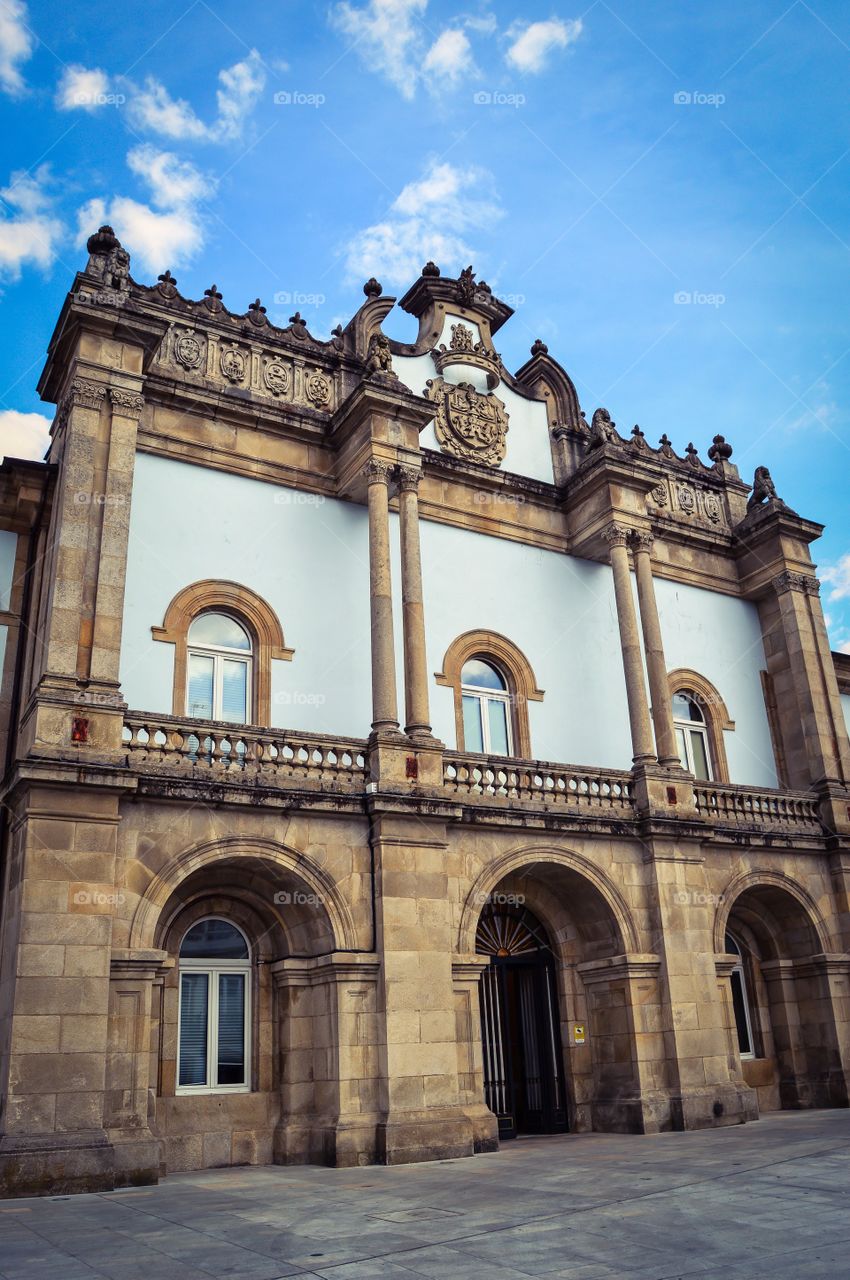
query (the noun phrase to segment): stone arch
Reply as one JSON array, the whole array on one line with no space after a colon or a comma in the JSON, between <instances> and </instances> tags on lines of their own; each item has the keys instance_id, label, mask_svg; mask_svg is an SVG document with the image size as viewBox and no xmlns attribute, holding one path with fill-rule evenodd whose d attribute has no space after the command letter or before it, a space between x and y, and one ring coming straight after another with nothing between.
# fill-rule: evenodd
<instances>
[{"instance_id":1,"label":"stone arch","mask_svg":"<svg viewBox=\"0 0 850 1280\"><path fill-rule=\"evenodd\" d=\"M765 870L757 870L738 875L723 891L715 918L714 943L715 953L725 954L725 935L733 909L744 895L760 889L785 894L792 898L807 919L820 951L825 953L831 950L829 929L813 898L803 887L784 873ZM764 928L769 927L770 921L765 919Z\"/></svg>"},{"instance_id":2,"label":"stone arch","mask_svg":"<svg viewBox=\"0 0 850 1280\"><path fill-rule=\"evenodd\" d=\"M167 607L162 625L150 627L153 640L174 644L174 665L172 715L183 717L186 713L187 650L188 631L193 621L201 614L217 610L233 615L248 628L254 643L252 721L267 726L271 721L271 663L273 659L291 661L295 651L286 647L282 626L274 610L261 596L249 588L231 581L207 579L195 582L180 590Z\"/></svg>"},{"instance_id":3,"label":"stone arch","mask_svg":"<svg viewBox=\"0 0 850 1280\"><path fill-rule=\"evenodd\" d=\"M475 936L482 905L505 878L517 872L528 872L537 864L559 867L582 878L598 896L600 904L607 908L616 926L622 951L638 952L638 932L630 911L623 897L614 884L589 861L574 851L561 850L531 846L525 846L505 854L488 865L477 878L464 902L458 934L458 952L469 954L475 952Z\"/></svg>"},{"instance_id":4,"label":"stone arch","mask_svg":"<svg viewBox=\"0 0 850 1280\"><path fill-rule=\"evenodd\" d=\"M201 869L241 862L264 866L267 870L282 872L306 886L309 893L316 895L316 908L326 916L334 950L356 950L356 932L350 909L330 876L307 857L272 839L235 836L200 843L186 850L153 877L135 911L130 930L131 949L154 949L161 915L172 896L187 879Z\"/></svg>"}]
</instances>

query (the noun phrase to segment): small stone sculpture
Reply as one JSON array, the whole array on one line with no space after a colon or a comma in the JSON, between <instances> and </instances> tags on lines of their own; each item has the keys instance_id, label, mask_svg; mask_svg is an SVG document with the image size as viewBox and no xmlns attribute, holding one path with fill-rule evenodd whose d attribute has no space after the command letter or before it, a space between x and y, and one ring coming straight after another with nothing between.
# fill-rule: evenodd
<instances>
[{"instance_id":1,"label":"small stone sculpture","mask_svg":"<svg viewBox=\"0 0 850 1280\"><path fill-rule=\"evenodd\" d=\"M593 449L609 443L613 438L615 424L612 420L609 411L603 407L595 409L592 417L588 445L588 449Z\"/></svg>"},{"instance_id":2,"label":"small stone sculpture","mask_svg":"<svg viewBox=\"0 0 850 1280\"><path fill-rule=\"evenodd\" d=\"M747 504L747 512L766 501L778 500L778 496L768 468L761 466L756 468L754 478L753 489Z\"/></svg>"}]
</instances>

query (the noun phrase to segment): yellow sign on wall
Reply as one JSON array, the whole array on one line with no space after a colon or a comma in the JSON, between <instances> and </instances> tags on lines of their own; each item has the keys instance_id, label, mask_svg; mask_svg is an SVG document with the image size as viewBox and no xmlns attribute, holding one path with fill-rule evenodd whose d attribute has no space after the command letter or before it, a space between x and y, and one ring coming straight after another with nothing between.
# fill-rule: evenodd
<instances>
[{"instance_id":1,"label":"yellow sign on wall","mask_svg":"<svg viewBox=\"0 0 850 1280\"><path fill-rule=\"evenodd\" d=\"M577 1023L572 1023L572 1044L579 1045L586 1043L586 1029L585 1024Z\"/></svg>"}]
</instances>

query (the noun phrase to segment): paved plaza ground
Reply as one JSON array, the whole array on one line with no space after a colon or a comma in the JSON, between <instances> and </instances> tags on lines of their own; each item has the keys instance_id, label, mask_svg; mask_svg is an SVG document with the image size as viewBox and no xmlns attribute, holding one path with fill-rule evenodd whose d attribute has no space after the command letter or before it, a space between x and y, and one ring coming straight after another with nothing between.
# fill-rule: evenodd
<instances>
[{"instance_id":1,"label":"paved plaza ground","mask_svg":"<svg viewBox=\"0 0 850 1280\"><path fill-rule=\"evenodd\" d=\"M585 1135L517 1140L498 1153L465 1160L399 1167L338 1170L310 1167L239 1168L169 1176L160 1186L102 1194L0 1202L0 1275L6 1280L202 1280L212 1277L275 1280L279 1277L321 1277L331 1280L507 1280L541 1276L588 1280L676 1280L818 1280L850 1275L850 1110L775 1114L743 1127L656 1136Z\"/></svg>"}]
</instances>

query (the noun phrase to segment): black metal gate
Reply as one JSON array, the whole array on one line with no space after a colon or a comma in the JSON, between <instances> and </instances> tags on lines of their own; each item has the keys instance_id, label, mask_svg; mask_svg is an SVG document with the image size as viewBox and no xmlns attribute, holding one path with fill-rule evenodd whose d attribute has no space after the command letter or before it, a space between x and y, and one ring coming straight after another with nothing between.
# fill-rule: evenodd
<instances>
[{"instance_id":1,"label":"black metal gate","mask_svg":"<svg viewBox=\"0 0 850 1280\"><path fill-rule=\"evenodd\" d=\"M521 1133L556 1133L568 1130L554 965L545 929L532 913L521 907L487 905L482 913L477 936L477 952L491 955L491 965L483 972L479 986L486 1103L498 1118L500 1138L509 1138Z\"/></svg>"}]
</instances>

